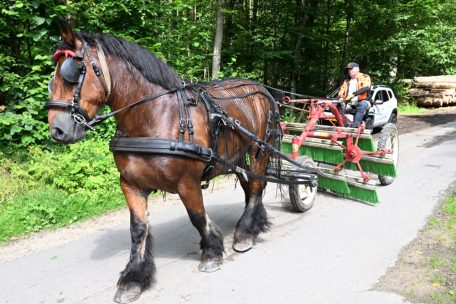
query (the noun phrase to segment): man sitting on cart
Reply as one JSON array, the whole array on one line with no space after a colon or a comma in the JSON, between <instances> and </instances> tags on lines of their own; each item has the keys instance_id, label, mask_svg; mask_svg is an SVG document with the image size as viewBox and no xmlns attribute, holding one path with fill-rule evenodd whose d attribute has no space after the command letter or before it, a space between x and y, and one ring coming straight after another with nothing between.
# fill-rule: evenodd
<instances>
[{"instance_id":1,"label":"man sitting on cart","mask_svg":"<svg viewBox=\"0 0 456 304\"><path fill-rule=\"evenodd\" d=\"M352 124L349 124L350 127L357 128L362 122L364 116L370 105L367 99L371 84L370 76L366 74L360 72L359 65L355 62L351 62L346 66L347 76L342 85L338 94L339 100L342 102L349 103L352 109L349 113L354 114L354 120Z\"/></svg>"}]
</instances>

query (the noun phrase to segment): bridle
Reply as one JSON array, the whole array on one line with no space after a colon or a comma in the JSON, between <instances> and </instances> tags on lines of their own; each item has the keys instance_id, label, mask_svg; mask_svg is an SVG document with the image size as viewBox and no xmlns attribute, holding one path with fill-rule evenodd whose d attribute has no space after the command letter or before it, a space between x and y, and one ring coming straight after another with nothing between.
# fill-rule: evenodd
<instances>
[{"instance_id":1,"label":"bridle","mask_svg":"<svg viewBox=\"0 0 456 304\"><path fill-rule=\"evenodd\" d=\"M110 95L110 81L109 70L107 69L106 60L101 47L98 47L98 56L103 71L103 75L95 62L86 42L83 39L80 53L78 54L70 50L57 50L54 54L54 60L57 62L60 56L65 56L65 59L60 68L60 74L64 81L73 84L77 84L76 90L71 101L57 100L46 102L47 108L62 108L70 113L71 117L77 124L81 124L91 129L93 124L87 112L79 104L81 91L85 78L87 69L84 57L86 53L90 63L90 64L100 82L105 94L104 104L108 104ZM54 80L54 76L50 81L48 87L49 92L52 94L52 87Z\"/></svg>"},{"instance_id":2,"label":"bridle","mask_svg":"<svg viewBox=\"0 0 456 304\"><path fill-rule=\"evenodd\" d=\"M111 87L110 74L106 62L105 56L100 46L96 47L103 75L94 61L86 42L82 39L82 45L81 52L78 54L70 50L59 50L55 52L53 60L57 62L60 56L65 56L65 59L60 69L60 74L65 81L73 84L77 84L77 88L71 101L57 100L46 102L47 108L59 108L68 111L76 124L81 124L90 129L94 130L93 126L115 115L120 112L136 106L156 99L162 96L175 92L179 89L183 89L186 85L185 83L179 88L172 89L153 95L144 97L124 107L106 114L101 115L97 115L91 120L86 111L79 106L80 94L85 77L87 68L84 59L86 53L91 65L101 84L105 93L105 97L104 104L109 104L109 100ZM52 88L54 77L49 81L48 90L52 96Z\"/></svg>"}]
</instances>

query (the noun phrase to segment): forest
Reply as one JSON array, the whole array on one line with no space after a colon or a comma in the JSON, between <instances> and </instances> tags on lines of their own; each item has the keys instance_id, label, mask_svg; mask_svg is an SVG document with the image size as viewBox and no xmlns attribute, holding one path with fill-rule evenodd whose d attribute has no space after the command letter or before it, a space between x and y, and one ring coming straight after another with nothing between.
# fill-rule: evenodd
<instances>
[{"instance_id":1,"label":"forest","mask_svg":"<svg viewBox=\"0 0 456 304\"><path fill-rule=\"evenodd\" d=\"M138 43L172 66L183 78L201 81L211 79L214 42L218 7L223 18L220 71L214 77L245 77L272 86L305 94L323 96L339 85L343 75L343 66L350 61L359 62L362 71L369 73L374 83L387 83L396 88L398 95L404 97L400 80L417 76L456 74L456 0L376 0L367 2L358 0L227 0L201 1L163 0L155 1L133 0L122 1L98 0L65 1L47 0L20 1L4 0L0 3L1 12L0 29L0 104L2 111L0 118L0 141L19 143L24 146L45 141L47 137L46 126L42 124L45 117L43 102L49 98L46 89L53 67L50 59L55 45L59 40L59 18L70 18L77 31L110 33Z\"/></svg>"},{"instance_id":2,"label":"forest","mask_svg":"<svg viewBox=\"0 0 456 304\"><path fill-rule=\"evenodd\" d=\"M344 66L351 61L359 63L362 72L369 73L374 83L390 84L403 103L408 102L406 85L401 80L421 76L456 74L456 0L211 0L126 0L122 1L102 0L0 0L0 182L5 186L0 193L0 216L0 227L8 218L8 208L18 201L38 215L34 220L30 220L30 212L24 212L27 223L26 231L40 229L49 225L61 225L89 216L79 209L61 223L57 223L62 202L50 208L49 201L65 197L70 206L73 199L97 206L107 197L113 197L112 189L105 185L115 184L118 177L107 148L107 141L115 129L112 121L104 123L88 136L91 147L85 142L69 147L58 146L50 140L45 103L50 98L46 87L55 69L51 59L54 48L59 41L59 21L63 18L69 19L76 31L108 33L138 43L174 68L181 77L193 81L207 81L214 78L237 77L252 79L270 86L309 95L324 96L339 85L344 75ZM220 66L214 74L213 62L216 31L219 35ZM81 192L82 197L70 196Z\"/></svg>"}]
</instances>

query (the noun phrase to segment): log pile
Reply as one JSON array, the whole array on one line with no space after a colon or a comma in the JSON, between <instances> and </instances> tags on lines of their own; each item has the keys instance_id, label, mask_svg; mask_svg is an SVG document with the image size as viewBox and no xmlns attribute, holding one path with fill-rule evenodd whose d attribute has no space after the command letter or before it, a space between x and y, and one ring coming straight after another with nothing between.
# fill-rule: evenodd
<instances>
[{"instance_id":1,"label":"log pile","mask_svg":"<svg viewBox=\"0 0 456 304\"><path fill-rule=\"evenodd\" d=\"M423 107L456 106L456 75L447 75L445 76L439 76L419 77L406 81L411 84L411 87L409 93L413 100L416 101L417 105Z\"/></svg>"}]
</instances>

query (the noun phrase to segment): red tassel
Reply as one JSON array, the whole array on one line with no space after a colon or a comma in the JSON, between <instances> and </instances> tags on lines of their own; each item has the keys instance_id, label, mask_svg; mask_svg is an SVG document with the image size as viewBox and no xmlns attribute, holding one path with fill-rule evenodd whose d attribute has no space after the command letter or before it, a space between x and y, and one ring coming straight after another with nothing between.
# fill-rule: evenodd
<instances>
[{"instance_id":1,"label":"red tassel","mask_svg":"<svg viewBox=\"0 0 456 304\"><path fill-rule=\"evenodd\" d=\"M76 53L70 50L58 50L54 53L53 58L55 62L57 62L60 56L65 56L65 59L69 57L76 57L77 55Z\"/></svg>"}]
</instances>

